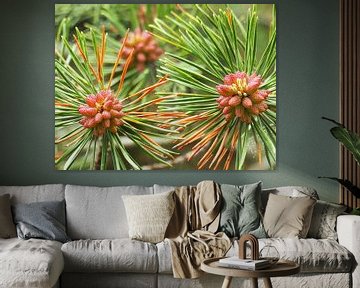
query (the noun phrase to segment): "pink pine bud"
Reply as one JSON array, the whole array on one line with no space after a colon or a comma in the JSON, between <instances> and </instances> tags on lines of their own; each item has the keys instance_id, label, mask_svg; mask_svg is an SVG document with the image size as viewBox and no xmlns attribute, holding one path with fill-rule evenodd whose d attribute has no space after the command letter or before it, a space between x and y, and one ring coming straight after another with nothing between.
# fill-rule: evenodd
<instances>
[{"instance_id":1,"label":"pink pine bud","mask_svg":"<svg viewBox=\"0 0 360 288\"><path fill-rule=\"evenodd\" d=\"M102 114L101 113L97 113L95 116L95 121L96 123L100 123L103 119Z\"/></svg>"},{"instance_id":2,"label":"pink pine bud","mask_svg":"<svg viewBox=\"0 0 360 288\"><path fill-rule=\"evenodd\" d=\"M232 108L229 106L228 105L227 107L223 108L222 112L223 110L223 114L229 114L231 112Z\"/></svg>"},{"instance_id":3,"label":"pink pine bud","mask_svg":"<svg viewBox=\"0 0 360 288\"><path fill-rule=\"evenodd\" d=\"M228 85L217 85L216 88L219 94L223 96L228 97L233 95L237 93L236 92L232 86Z\"/></svg>"},{"instance_id":4,"label":"pink pine bud","mask_svg":"<svg viewBox=\"0 0 360 288\"><path fill-rule=\"evenodd\" d=\"M123 123L123 121L118 118L113 118L111 121L112 125L115 126L121 126Z\"/></svg>"},{"instance_id":5,"label":"pink pine bud","mask_svg":"<svg viewBox=\"0 0 360 288\"><path fill-rule=\"evenodd\" d=\"M234 107L239 105L241 102L241 98L238 96L232 96L228 102L229 105Z\"/></svg>"},{"instance_id":6,"label":"pink pine bud","mask_svg":"<svg viewBox=\"0 0 360 288\"><path fill-rule=\"evenodd\" d=\"M118 118L123 116L123 112L121 112L113 109L109 111L111 112L110 113L112 117Z\"/></svg>"},{"instance_id":7,"label":"pink pine bud","mask_svg":"<svg viewBox=\"0 0 360 288\"><path fill-rule=\"evenodd\" d=\"M104 134L106 130L104 127L98 126L97 126L94 131L94 135L96 136L100 136Z\"/></svg>"},{"instance_id":8,"label":"pink pine bud","mask_svg":"<svg viewBox=\"0 0 360 288\"><path fill-rule=\"evenodd\" d=\"M255 103L259 103L263 101L265 99L263 93L260 93L262 92L258 90L258 91L255 92L251 95L250 96L251 100Z\"/></svg>"},{"instance_id":9,"label":"pink pine bud","mask_svg":"<svg viewBox=\"0 0 360 288\"><path fill-rule=\"evenodd\" d=\"M139 53L137 56L137 60L140 62L145 62L146 61L146 57L143 53Z\"/></svg>"},{"instance_id":10,"label":"pink pine bud","mask_svg":"<svg viewBox=\"0 0 360 288\"><path fill-rule=\"evenodd\" d=\"M86 100L87 105L91 107L95 107L96 103L96 97L95 95L91 95L87 97Z\"/></svg>"},{"instance_id":11,"label":"pink pine bud","mask_svg":"<svg viewBox=\"0 0 360 288\"><path fill-rule=\"evenodd\" d=\"M249 97L244 97L242 100L242 106L246 108L250 108L252 106L252 102Z\"/></svg>"},{"instance_id":12,"label":"pink pine bud","mask_svg":"<svg viewBox=\"0 0 360 288\"><path fill-rule=\"evenodd\" d=\"M231 114L225 114L224 116L226 120L226 121L230 121L233 117L233 115Z\"/></svg>"},{"instance_id":13,"label":"pink pine bud","mask_svg":"<svg viewBox=\"0 0 360 288\"><path fill-rule=\"evenodd\" d=\"M113 109L117 110L121 110L122 108L122 104L120 103L116 103L118 104L113 105Z\"/></svg>"},{"instance_id":14,"label":"pink pine bud","mask_svg":"<svg viewBox=\"0 0 360 288\"><path fill-rule=\"evenodd\" d=\"M144 42L141 42L136 45L136 50L139 51L140 51L144 48L145 44Z\"/></svg>"},{"instance_id":15,"label":"pink pine bud","mask_svg":"<svg viewBox=\"0 0 360 288\"><path fill-rule=\"evenodd\" d=\"M268 105L265 103L259 103L258 106L259 111L262 112L266 111L268 109Z\"/></svg>"},{"instance_id":16,"label":"pink pine bud","mask_svg":"<svg viewBox=\"0 0 360 288\"><path fill-rule=\"evenodd\" d=\"M255 115L259 115L260 111L256 104L254 105L250 108L250 111Z\"/></svg>"},{"instance_id":17,"label":"pink pine bud","mask_svg":"<svg viewBox=\"0 0 360 288\"><path fill-rule=\"evenodd\" d=\"M137 63L136 66L136 70L141 72L142 71L146 68L145 67L144 63Z\"/></svg>"},{"instance_id":18,"label":"pink pine bud","mask_svg":"<svg viewBox=\"0 0 360 288\"><path fill-rule=\"evenodd\" d=\"M106 128L109 128L111 123L109 119L105 119L103 122L103 126Z\"/></svg>"},{"instance_id":19,"label":"pink pine bud","mask_svg":"<svg viewBox=\"0 0 360 288\"><path fill-rule=\"evenodd\" d=\"M124 49L123 58L126 59L129 55L133 48L134 49L134 53L133 57L132 62L138 71L143 71L147 63L157 61L163 52L159 46L155 39L150 33L139 28L136 28L134 31L129 33L127 40L124 44Z\"/></svg>"},{"instance_id":20,"label":"pink pine bud","mask_svg":"<svg viewBox=\"0 0 360 288\"><path fill-rule=\"evenodd\" d=\"M244 114L244 109L241 107L239 107L235 109L235 115L240 118L242 118Z\"/></svg>"},{"instance_id":21,"label":"pink pine bud","mask_svg":"<svg viewBox=\"0 0 360 288\"><path fill-rule=\"evenodd\" d=\"M230 105L229 104L230 97L223 97L223 99L221 100L219 104L223 107Z\"/></svg>"},{"instance_id":22,"label":"pink pine bud","mask_svg":"<svg viewBox=\"0 0 360 288\"><path fill-rule=\"evenodd\" d=\"M108 111L104 110L102 113L102 114L103 119L107 119L106 120L111 118L111 113Z\"/></svg>"},{"instance_id":23,"label":"pink pine bud","mask_svg":"<svg viewBox=\"0 0 360 288\"><path fill-rule=\"evenodd\" d=\"M105 98L103 94L99 93L96 95L96 99L97 103L102 103L103 102Z\"/></svg>"},{"instance_id":24,"label":"pink pine bud","mask_svg":"<svg viewBox=\"0 0 360 288\"><path fill-rule=\"evenodd\" d=\"M255 73L248 77L248 81L247 90L249 93L254 91L254 90L258 89L261 83L261 77L257 76Z\"/></svg>"},{"instance_id":25,"label":"pink pine bud","mask_svg":"<svg viewBox=\"0 0 360 288\"><path fill-rule=\"evenodd\" d=\"M86 121L84 126L88 128L92 128L96 126L96 123L94 118L88 118L87 121Z\"/></svg>"},{"instance_id":26,"label":"pink pine bud","mask_svg":"<svg viewBox=\"0 0 360 288\"><path fill-rule=\"evenodd\" d=\"M229 74L224 77L224 84L227 85L231 85L236 83L238 79L244 79L246 77L246 73L242 72L237 72L233 74Z\"/></svg>"},{"instance_id":27,"label":"pink pine bud","mask_svg":"<svg viewBox=\"0 0 360 288\"><path fill-rule=\"evenodd\" d=\"M79 110L80 114L84 115L85 116L95 116L97 112L97 109L95 108L90 107L86 106L87 107L83 106L78 108L80 109Z\"/></svg>"},{"instance_id":28,"label":"pink pine bud","mask_svg":"<svg viewBox=\"0 0 360 288\"><path fill-rule=\"evenodd\" d=\"M108 100L104 103L103 108L106 110L110 110L111 109L113 105L113 101L112 100Z\"/></svg>"}]
</instances>

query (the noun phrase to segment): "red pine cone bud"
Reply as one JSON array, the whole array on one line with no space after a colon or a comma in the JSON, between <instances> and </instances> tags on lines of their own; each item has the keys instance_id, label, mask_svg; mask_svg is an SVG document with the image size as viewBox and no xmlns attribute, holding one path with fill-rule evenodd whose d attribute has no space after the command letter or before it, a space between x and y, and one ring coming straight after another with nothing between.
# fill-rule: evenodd
<instances>
[{"instance_id":1,"label":"red pine cone bud","mask_svg":"<svg viewBox=\"0 0 360 288\"><path fill-rule=\"evenodd\" d=\"M235 117L239 118L243 122L248 123L252 123L252 118L267 110L268 107L265 101L271 92L267 90L259 90L262 80L260 76L255 73L249 76L244 72L237 72L233 74L229 74L224 77L224 84L218 85L216 87L217 92L220 94L216 101L220 104L217 106L221 109L224 116L227 121Z\"/></svg>"},{"instance_id":2,"label":"red pine cone bud","mask_svg":"<svg viewBox=\"0 0 360 288\"><path fill-rule=\"evenodd\" d=\"M101 136L108 130L113 133L117 133L117 128L123 124L123 121L120 119L125 115L122 111L122 106L118 99L116 98L110 90L101 91L95 95L89 95L85 101L87 105L80 106L78 110L80 114L84 116L79 122L82 126L89 129L94 128L93 132L95 136Z\"/></svg>"},{"instance_id":3,"label":"red pine cone bud","mask_svg":"<svg viewBox=\"0 0 360 288\"><path fill-rule=\"evenodd\" d=\"M145 64L157 61L162 54L163 54L163 50L159 47L156 41L152 35L148 31L143 31L139 28L135 28L134 32L129 32L127 40L124 44L123 57L125 60L129 55L134 48L133 60L132 61L138 71L143 71L145 68Z\"/></svg>"},{"instance_id":4,"label":"red pine cone bud","mask_svg":"<svg viewBox=\"0 0 360 288\"><path fill-rule=\"evenodd\" d=\"M241 102L242 101L240 97L238 96L233 96L233 98L232 96L228 102L228 105L233 106L233 107L238 106Z\"/></svg>"},{"instance_id":5,"label":"red pine cone bud","mask_svg":"<svg viewBox=\"0 0 360 288\"><path fill-rule=\"evenodd\" d=\"M250 108L252 106L252 102L249 97L244 97L242 100L242 105L246 108Z\"/></svg>"}]
</instances>

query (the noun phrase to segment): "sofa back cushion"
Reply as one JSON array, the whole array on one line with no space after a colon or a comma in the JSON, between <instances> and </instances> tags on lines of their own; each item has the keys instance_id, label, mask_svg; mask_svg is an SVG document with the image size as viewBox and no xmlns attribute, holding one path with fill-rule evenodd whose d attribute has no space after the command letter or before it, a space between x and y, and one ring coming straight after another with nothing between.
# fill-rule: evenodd
<instances>
[{"instance_id":1,"label":"sofa back cushion","mask_svg":"<svg viewBox=\"0 0 360 288\"><path fill-rule=\"evenodd\" d=\"M122 199L122 195L136 195L153 194L153 187L134 186L100 187L88 186L66 185L65 190L66 209L67 221L67 230L68 234L71 239L105 239L128 238L128 227L125 209Z\"/></svg>"},{"instance_id":2,"label":"sofa back cushion","mask_svg":"<svg viewBox=\"0 0 360 288\"><path fill-rule=\"evenodd\" d=\"M0 195L9 194L10 198L11 204L26 203L38 202L49 201L60 201L64 200L64 185L60 184L47 184L43 185L23 186L0 186Z\"/></svg>"}]
</instances>

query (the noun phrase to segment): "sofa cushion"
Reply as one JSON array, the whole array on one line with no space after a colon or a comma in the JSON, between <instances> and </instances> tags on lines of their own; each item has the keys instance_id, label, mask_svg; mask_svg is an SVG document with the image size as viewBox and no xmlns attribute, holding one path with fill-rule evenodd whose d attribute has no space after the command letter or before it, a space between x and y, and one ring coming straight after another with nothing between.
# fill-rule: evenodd
<instances>
[{"instance_id":1,"label":"sofa cushion","mask_svg":"<svg viewBox=\"0 0 360 288\"><path fill-rule=\"evenodd\" d=\"M21 186L0 186L0 195L9 194L11 199L11 204L22 203L27 203L45 201L59 201L64 200L64 190L65 186L61 184L47 184L45 185Z\"/></svg>"},{"instance_id":2,"label":"sofa cushion","mask_svg":"<svg viewBox=\"0 0 360 288\"><path fill-rule=\"evenodd\" d=\"M281 259L285 259L293 261L297 263L301 266L301 272L321 273L338 272L336 273L345 272L350 272L354 264L354 259L352 254L343 246L334 240L326 239L315 239L307 238L309 239L289 238L268 238L259 240L259 251L265 246L274 246L278 252ZM238 248L237 241L234 246L228 251L228 256L232 256L236 255Z\"/></svg>"},{"instance_id":3,"label":"sofa cushion","mask_svg":"<svg viewBox=\"0 0 360 288\"><path fill-rule=\"evenodd\" d=\"M261 221L260 206L261 182L257 182L257 183L239 186L233 185L221 184L222 200L222 206L220 220L219 231L225 232L228 237L239 237L244 234L250 233L259 238L265 238L266 234Z\"/></svg>"},{"instance_id":4,"label":"sofa cushion","mask_svg":"<svg viewBox=\"0 0 360 288\"><path fill-rule=\"evenodd\" d=\"M336 223L337 217L345 212L347 208L345 205L340 205L319 200L315 204L310 227L307 237L311 238L320 239L328 239L337 240Z\"/></svg>"},{"instance_id":5,"label":"sofa cushion","mask_svg":"<svg viewBox=\"0 0 360 288\"><path fill-rule=\"evenodd\" d=\"M65 262L65 272L120 272L143 273L155 273L158 267L157 262L157 256L156 245L149 243L135 240L125 239L107 239L103 240L81 240L68 242L63 245L61 249L63 253Z\"/></svg>"},{"instance_id":6,"label":"sofa cushion","mask_svg":"<svg viewBox=\"0 0 360 288\"><path fill-rule=\"evenodd\" d=\"M0 287L6 287L21 288L25 287L29 288L36 287L51 287L55 285L64 267L64 262L61 250L61 243L54 241L36 239L24 240L16 238L10 239L0 239Z\"/></svg>"},{"instance_id":7,"label":"sofa cushion","mask_svg":"<svg viewBox=\"0 0 360 288\"><path fill-rule=\"evenodd\" d=\"M153 187L133 186L106 187L104 188L89 186L66 185L65 192L67 223L67 230L68 236L72 239L105 239L128 238L128 227L124 205L122 199L122 195L132 195L153 194Z\"/></svg>"},{"instance_id":8,"label":"sofa cushion","mask_svg":"<svg viewBox=\"0 0 360 288\"><path fill-rule=\"evenodd\" d=\"M335 241L327 239L317 239L279 238L267 238L265 239L259 239L259 249L261 250L265 245L274 246L279 253L281 259L285 259L294 261L300 265L302 273L347 273L351 271L354 263L353 255L344 247ZM167 241L165 241L157 244L159 267L159 273L164 274L172 274L171 255L171 249ZM239 250L237 241L234 242L230 250L228 251L227 256L233 256L238 255ZM250 257L250 248L248 251L248 257Z\"/></svg>"},{"instance_id":9,"label":"sofa cushion","mask_svg":"<svg viewBox=\"0 0 360 288\"><path fill-rule=\"evenodd\" d=\"M26 239L35 238L65 242L70 240L66 234L65 221L65 201L53 201L37 202L25 204L21 203L13 205L14 220L16 224L17 232L19 238Z\"/></svg>"},{"instance_id":10,"label":"sofa cushion","mask_svg":"<svg viewBox=\"0 0 360 288\"><path fill-rule=\"evenodd\" d=\"M313 210L316 200L308 196L306 197L294 197L282 196L274 194L270 194L269 199L267 204L263 221L265 230L269 237L279 237L283 238L296 237L305 238L309 229Z\"/></svg>"},{"instance_id":11,"label":"sofa cushion","mask_svg":"<svg viewBox=\"0 0 360 288\"><path fill-rule=\"evenodd\" d=\"M0 196L0 238L11 238L16 237L16 231L11 211L10 196L7 194L3 194L5 195Z\"/></svg>"},{"instance_id":12,"label":"sofa cushion","mask_svg":"<svg viewBox=\"0 0 360 288\"><path fill-rule=\"evenodd\" d=\"M152 195L124 195L123 197L129 228L129 238L154 243L164 240L164 236L174 211L175 203L174 196L173 198L174 191L173 191Z\"/></svg>"}]
</instances>

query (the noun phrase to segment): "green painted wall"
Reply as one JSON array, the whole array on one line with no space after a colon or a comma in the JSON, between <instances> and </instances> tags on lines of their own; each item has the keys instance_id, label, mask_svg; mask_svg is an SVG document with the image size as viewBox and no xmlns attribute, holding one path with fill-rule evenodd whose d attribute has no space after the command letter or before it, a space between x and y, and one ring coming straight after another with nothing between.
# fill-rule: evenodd
<instances>
[{"instance_id":1,"label":"green painted wall","mask_svg":"<svg viewBox=\"0 0 360 288\"><path fill-rule=\"evenodd\" d=\"M0 8L0 167L0 185L22 185L44 183L66 183L103 186L140 184L149 185L155 183L173 185L192 184L204 179L211 179L224 183L243 184L262 179L265 187L284 185L308 185L316 188L323 199L333 201L338 200L338 185L329 181L317 179L318 175L338 175L339 164L337 143L332 139L328 130L332 126L320 119L322 115L338 119L338 77L339 71L338 22L338 0L313 0L245 1L256 3L276 3L278 19L278 52L277 56L278 74L278 166L276 171L263 172L249 171L228 172L194 171L95 172L77 172L55 171L54 166L54 107L54 67L53 63L54 15L54 2L41 0L37 1L2 0ZM77 1L57 1L57 3L69 3ZM85 1L90 4L97 1Z\"/></svg>"}]
</instances>

